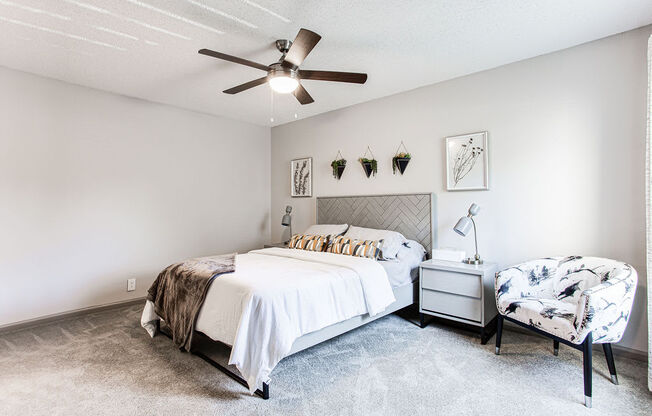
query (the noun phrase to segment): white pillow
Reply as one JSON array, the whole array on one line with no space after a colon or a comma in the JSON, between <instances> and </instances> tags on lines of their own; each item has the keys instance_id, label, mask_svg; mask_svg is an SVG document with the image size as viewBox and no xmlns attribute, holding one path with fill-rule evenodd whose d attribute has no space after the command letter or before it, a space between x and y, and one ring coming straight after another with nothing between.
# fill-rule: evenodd
<instances>
[{"instance_id":1,"label":"white pillow","mask_svg":"<svg viewBox=\"0 0 652 416\"><path fill-rule=\"evenodd\" d=\"M331 237L339 236L345 233L348 227L348 224L316 224L309 227L303 234L311 235L332 236Z\"/></svg>"},{"instance_id":2,"label":"white pillow","mask_svg":"<svg viewBox=\"0 0 652 416\"><path fill-rule=\"evenodd\" d=\"M395 231L366 228L354 226L350 226L344 236L347 237L360 240L384 240L382 248L382 259L395 259L402 244L408 241L402 234Z\"/></svg>"},{"instance_id":3,"label":"white pillow","mask_svg":"<svg viewBox=\"0 0 652 416\"><path fill-rule=\"evenodd\" d=\"M426 252L425 248L418 242L413 240L407 240L407 242L402 244L400 249L397 255L397 258L399 261L407 263L411 269L417 267L424 259Z\"/></svg>"}]
</instances>

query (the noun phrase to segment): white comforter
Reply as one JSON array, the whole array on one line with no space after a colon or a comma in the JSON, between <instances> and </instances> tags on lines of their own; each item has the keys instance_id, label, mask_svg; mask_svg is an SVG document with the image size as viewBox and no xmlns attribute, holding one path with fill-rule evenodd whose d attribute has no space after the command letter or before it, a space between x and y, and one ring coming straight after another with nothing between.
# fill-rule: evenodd
<instances>
[{"instance_id":1,"label":"white comforter","mask_svg":"<svg viewBox=\"0 0 652 416\"><path fill-rule=\"evenodd\" d=\"M269 379L269 375L277 363L289 353L295 340L303 335L367 312L372 316L382 311L395 300L386 271L374 260L337 254L275 248L270 248L236 256L236 271L216 278L210 287L194 328L213 339L232 346L229 364L235 365L248 383L251 393ZM152 303L147 301L140 323L153 337L157 318Z\"/></svg>"}]
</instances>

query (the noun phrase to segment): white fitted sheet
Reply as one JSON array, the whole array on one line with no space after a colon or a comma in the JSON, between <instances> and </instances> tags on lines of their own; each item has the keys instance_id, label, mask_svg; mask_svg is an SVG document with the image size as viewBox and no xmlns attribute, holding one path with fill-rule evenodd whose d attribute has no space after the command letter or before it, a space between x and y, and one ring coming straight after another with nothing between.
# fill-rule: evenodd
<instances>
[{"instance_id":1,"label":"white fitted sheet","mask_svg":"<svg viewBox=\"0 0 652 416\"><path fill-rule=\"evenodd\" d=\"M404 261L379 261L379 262L386 272L392 288L399 287L415 281L418 276L418 267L412 267L412 265Z\"/></svg>"}]
</instances>

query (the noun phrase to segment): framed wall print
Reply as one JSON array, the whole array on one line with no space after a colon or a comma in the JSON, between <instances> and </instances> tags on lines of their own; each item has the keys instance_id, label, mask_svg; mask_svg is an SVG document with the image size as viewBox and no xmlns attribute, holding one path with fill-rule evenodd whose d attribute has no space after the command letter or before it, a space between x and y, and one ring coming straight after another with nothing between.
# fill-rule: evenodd
<instances>
[{"instance_id":1,"label":"framed wall print","mask_svg":"<svg viewBox=\"0 0 652 416\"><path fill-rule=\"evenodd\" d=\"M489 190L488 143L488 133L485 131L481 132L450 137L446 137L445 141L446 151L446 167L447 171L446 178L448 191L480 190Z\"/></svg>"},{"instance_id":2,"label":"framed wall print","mask_svg":"<svg viewBox=\"0 0 652 416\"><path fill-rule=\"evenodd\" d=\"M308 157L309 158L296 159L291 161L290 168L291 190L291 197L312 197L312 158Z\"/></svg>"}]
</instances>

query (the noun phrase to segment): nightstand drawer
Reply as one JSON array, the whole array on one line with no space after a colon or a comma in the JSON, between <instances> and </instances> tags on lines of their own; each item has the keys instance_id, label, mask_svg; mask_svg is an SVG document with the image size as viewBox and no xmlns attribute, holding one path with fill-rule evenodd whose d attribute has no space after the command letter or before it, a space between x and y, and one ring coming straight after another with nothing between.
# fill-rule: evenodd
<instances>
[{"instance_id":1,"label":"nightstand drawer","mask_svg":"<svg viewBox=\"0 0 652 416\"><path fill-rule=\"evenodd\" d=\"M421 297L421 308L430 311L479 322L481 321L482 307L482 303L479 299L431 290L423 289Z\"/></svg>"},{"instance_id":2,"label":"nightstand drawer","mask_svg":"<svg viewBox=\"0 0 652 416\"><path fill-rule=\"evenodd\" d=\"M471 274L439 270L434 270L426 268L422 268L421 284L423 289L428 289L471 297L480 298L482 289L482 281L480 275Z\"/></svg>"}]
</instances>

